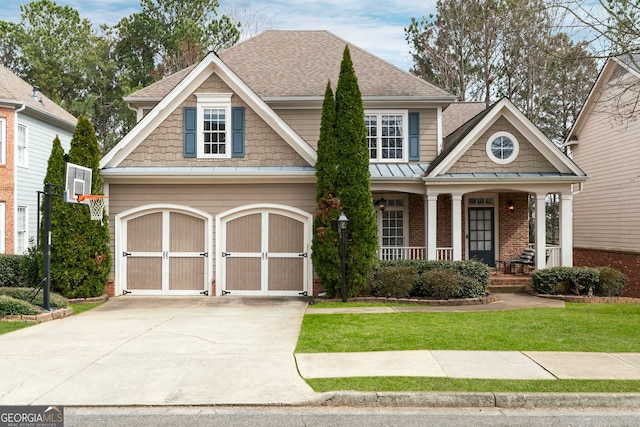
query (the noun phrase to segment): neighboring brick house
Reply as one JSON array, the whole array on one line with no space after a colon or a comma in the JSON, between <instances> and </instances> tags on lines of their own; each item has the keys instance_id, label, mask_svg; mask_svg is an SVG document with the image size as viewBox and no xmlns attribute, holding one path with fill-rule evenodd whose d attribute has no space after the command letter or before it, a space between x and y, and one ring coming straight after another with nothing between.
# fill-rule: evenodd
<instances>
[{"instance_id":1,"label":"neighboring brick house","mask_svg":"<svg viewBox=\"0 0 640 427\"><path fill-rule=\"evenodd\" d=\"M575 197L574 222L574 256L576 265L595 266L611 266L624 272L630 278L624 295L640 297L640 130L638 103L640 78L640 54L630 56L612 57L606 62L587 99L584 106L565 143L571 149L573 157L590 176L590 182L581 193Z\"/></svg>"},{"instance_id":2,"label":"neighboring brick house","mask_svg":"<svg viewBox=\"0 0 640 427\"><path fill-rule=\"evenodd\" d=\"M505 98L486 110L481 104L456 103L456 97L325 31L267 31L218 54L210 53L199 63L124 98L138 114L138 124L100 161L101 173L109 199L109 217L115 263L113 273L117 293L178 295L182 294L297 295L313 292L313 267L309 256L315 201L315 164L323 98L327 82L337 83L344 46L349 45L364 104L369 143L372 202L378 207L380 258L481 259L492 266L496 259L517 257L528 244L528 195L535 195L537 205L537 267L545 266L545 198L548 193L562 194L561 248L555 248L557 264L572 265L572 194L577 185L586 180L586 175Z\"/></svg>"},{"instance_id":3,"label":"neighboring brick house","mask_svg":"<svg viewBox=\"0 0 640 427\"><path fill-rule=\"evenodd\" d=\"M43 184L53 140L58 135L66 152L69 148L70 141L76 125L76 118L38 91L37 87L32 86L0 64L0 253L22 254L32 242L36 242L37 230L37 218L39 214L37 192L43 190Z\"/></svg>"}]
</instances>

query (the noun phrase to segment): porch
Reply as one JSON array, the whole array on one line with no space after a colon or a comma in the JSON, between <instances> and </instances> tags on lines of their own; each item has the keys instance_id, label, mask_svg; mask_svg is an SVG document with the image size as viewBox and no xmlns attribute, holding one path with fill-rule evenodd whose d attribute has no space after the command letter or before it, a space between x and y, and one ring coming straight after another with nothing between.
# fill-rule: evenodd
<instances>
[{"instance_id":1,"label":"porch","mask_svg":"<svg viewBox=\"0 0 640 427\"><path fill-rule=\"evenodd\" d=\"M414 247L383 247L379 249L378 254L379 260L427 260L427 248L416 246ZM549 255L546 262L545 268L560 266L561 248L560 246L545 245ZM436 247L436 260L441 261L449 261L453 260L453 247ZM528 247L535 248L535 244L529 242Z\"/></svg>"}]
</instances>

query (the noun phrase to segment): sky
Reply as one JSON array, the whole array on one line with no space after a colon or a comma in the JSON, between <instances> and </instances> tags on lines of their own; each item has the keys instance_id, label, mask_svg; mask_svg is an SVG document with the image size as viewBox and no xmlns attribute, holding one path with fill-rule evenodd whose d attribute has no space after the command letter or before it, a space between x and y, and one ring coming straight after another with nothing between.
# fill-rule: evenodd
<instances>
[{"instance_id":1,"label":"sky","mask_svg":"<svg viewBox=\"0 0 640 427\"><path fill-rule=\"evenodd\" d=\"M412 17L419 19L434 12L435 0L388 0L381 2L365 0L220 0L220 12L232 4L237 10L246 9L253 16L257 16L269 29L292 30L327 30L391 63L404 70L408 70L411 65L409 46L405 39L404 28L408 27ZM114 25L122 18L140 10L139 0L53 0L59 5L70 6L79 11L81 18L87 18L96 27L102 24ZM20 22L20 5L30 1L19 0L4 4L0 14L0 20Z\"/></svg>"}]
</instances>

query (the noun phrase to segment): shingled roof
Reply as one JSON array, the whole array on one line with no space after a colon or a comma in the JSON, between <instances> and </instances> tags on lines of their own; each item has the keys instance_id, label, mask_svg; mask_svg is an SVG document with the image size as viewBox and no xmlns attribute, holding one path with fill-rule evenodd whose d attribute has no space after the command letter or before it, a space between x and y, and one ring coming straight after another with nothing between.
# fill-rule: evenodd
<instances>
[{"instance_id":1,"label":"shingled roof","mask_svg":"<svg viewBox=\"0 0 640 427\"><path fill-rule=\"evenodd\" d=\"M0 101L22 104L26 105L27 107L66 122L75 126L77 120L74 116L51 100L45 95L39 92L37 100L33 98L33 86L16 75L10 70L0 64Z\"/></svg>"},{"instance_id":2,"label":"shingled roof","mask_svg":"<svg viewBox=\"0 0 640 427\"><path fill-rule=\"evenodd\" d=\"M452 101L455 97L447 92L387 62L327 31L291 31L269 30L234 46L218 54L224 63L257 93L261 98L323 97L327 83L330 79L334 87L337 82L344 49L348 45L361 92L363 97L387 97L417 99L431 98ZM152 99L164 97L189 71L184 70L130 95L126 99L131 101L142 98Z\"/></svg>"}]
</instances>

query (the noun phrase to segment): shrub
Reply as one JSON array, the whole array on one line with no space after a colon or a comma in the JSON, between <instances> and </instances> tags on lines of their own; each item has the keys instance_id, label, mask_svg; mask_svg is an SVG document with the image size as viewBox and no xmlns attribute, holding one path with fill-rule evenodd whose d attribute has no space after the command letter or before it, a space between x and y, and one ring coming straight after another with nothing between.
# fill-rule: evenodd
<instances>
[{"instance_id":1,"label":"shrub","mask_svg":"<svg viewBox=\"0 0 640 427\"><path fill-rule=\"evenodd\" d=\"M5 287L0 289L0 295L6 296L27 302L36 305L43 306L43 291L39 290L34 294L37 291L33 288L19 287ZM51 292L50 295L50 308L64 308L68 306L68 300L57 293Z\"/></svg>"},{"instance_id":2,"label":"shrub","mask_svg":"<svg viewBox=\"0 0 640 427\"><path fill-rule=\"evenodd\" d=\"M30 246L27 251L26 254L21 257L20 269L23 280L22 286L33 287L39 286L43 276L43 254L37 250L35 246Z\"/></svg>"},{"instance_id":3,"label":"shrub","mask_svg":"<svg viewBox=\"0 0 640 427\"><path fill-rule=\"evenodd\" d=\"M0 286L21 286L21 277L20 264L22 256L18 255L5 255L3 253L0 257Z\"/></svg>"},{"instance_id":4,"label":"shrub","mask_svg":"<svg viewBox=\"0 0 640 427\"><path fill-rule=\"evenodd\" d=\"M461 275L461 279L459 292L457 296L459 298L476 298L487 295L487 283L475 277Z\"/></svg>"},{"instance_id":5,"label":"shrub","mask_svg":"<svg viewBox=\"0 0 640 427\"><path fill-rule=\"evenodd\" d=\"M400 298L405 298L409 297L411 289L413 288L415 280L415 268L403 265L398 265L394 266L386 266L376 269L371 276L372 280L371 286L373 294L377 296Z\"/></svg>"},{"instance_id":6,"label":"shrub","mask_svg":"<svg viewBox=\"0 0 640 427\"><path fill-rule=\"evenodd\" d=\"M0 316L11 315L32 315L39 314L40 310L25 301L17 299L4 295L0 295Z\"/></svg>"},{"instance_id":7,"label":"shrub","mask_svg":"<svg viewBox=\"0 0 640 427\"><path fill-rule=\"evenodd\" d=\"M599 267L599 281L595 290L596 294L607 297L619 296L623 293L627 280L627 276L615 269L610 267Z\"/></svg>"},{"instance_id":8,"label":"shrub","mask_svg":"<svg viewBox=\"0 0 640 427\"><path fill-rule=\"evenodd\" d=\"M432 297L438 299L448 299L457 296L460 290L460 284L463 278L459 273L449 269L436 269L427 271L422 274L423 291L426 295L423 296Z\"/></svg>"},{"instance_id":9,"label":"shrub","mask_svg":"<svg viewBox=\"0 0 640 427\"><path fill-rule=\"evenodd\" d=\"M589 267L551 267L553 268L543 269L538 271L533 275L532 279L534 290L541 293L552 294L560 294L573 293L578 295L587 294L591 288L596 293L601 274L597 268Z\"/></svg>"}]
</instances>

